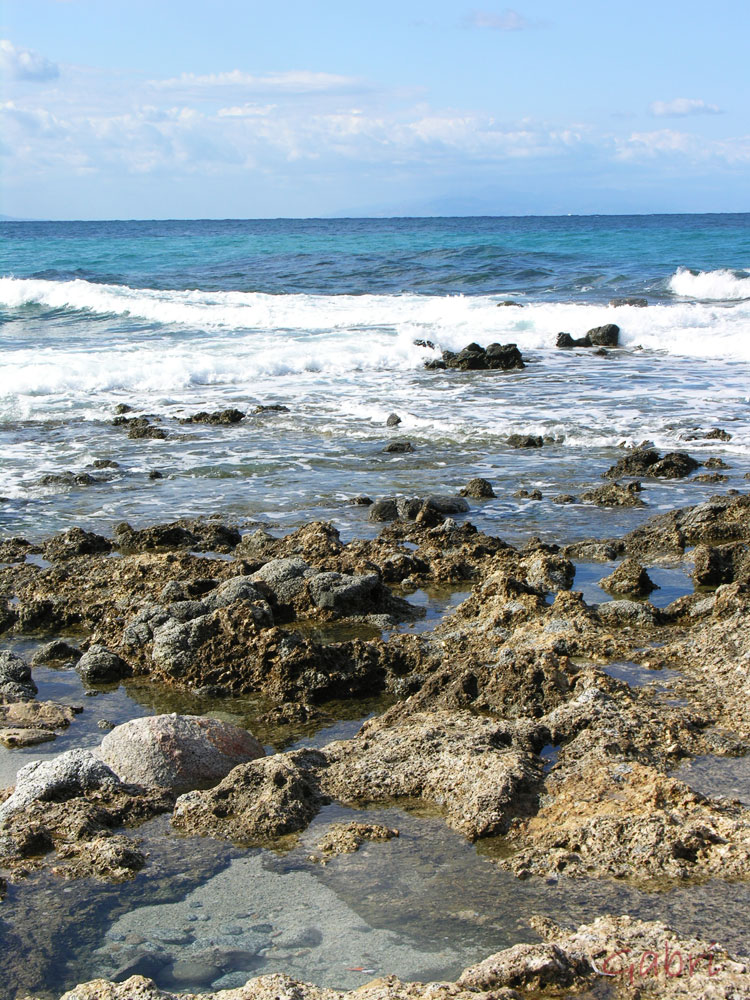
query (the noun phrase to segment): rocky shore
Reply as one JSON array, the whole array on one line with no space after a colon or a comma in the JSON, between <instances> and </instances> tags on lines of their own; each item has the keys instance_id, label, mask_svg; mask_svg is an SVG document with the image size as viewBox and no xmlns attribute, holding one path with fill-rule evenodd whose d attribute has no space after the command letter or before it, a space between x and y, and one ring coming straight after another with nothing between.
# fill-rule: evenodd
<instances>
[{"instance_id":1,"label":"rocky shore","mask_svg":"<svg viewBox=\"0 0 750 1000\"><path fill-rule=\"evenodd\" d=\"M555 545L532 539L520 549L472 527L463 497L384 498L370 508L384 524L376 538L344 542L333 525L317 520L281 538L259 529L247 534L220 519L186 520L139 529L120 524L111 539L75 528L35 546L17 537L0 544L0 629L9 641L23 636L37 645L31 661L7 648L0 653L0 740L7 747L33 746L79 724L80 706L38 700L34 672L41 663L77 672L92 691L131 678L213 698L255 694L267 701L266 726L302 719L326 724L329 702L380 696L391 706L363 724L354 737L270 754L246 731L217 720L164 715L118 725L97 747L74 749L21 769L15 787L0 791L0 881L20 889L32 874L126 882L149 864L137 828L155 815L168 815L176 836L195 835L244 846L278 849L301 835L324 807L384 805L436 811L467 840L493 844L493 863L519 878L614 880L653 893L673 886L750 879L750 809L738 799L703 793L673 775L681 764L707 757L730 762L750 750L750 496L734 493L653 517L626 536ZM356 991L358 997L508 998L522 996L592 995L606 981L613 996L750 997L750 967L713 943L624 915L602 918L572 931L536 920L529 943L498 952L449 983L418 984L380 978ZM306 985L280 975L262 976L237 989L200 995L228 1000L287 997L333 1000L350 994ZM399 832L388 827L356 822L333 830L319 846L319 860L385 843ZM172 997L141 976L120 983L97 980L65 993L65 1000ZM414 591L438 585L472 590L459 606L427 629ZM650 602L651 571L666 563L687 568L693 590L663 607ZM670 475L679 458L640 451L611 476ZM578 564L602 563L601 586L613 599L593 604L575 587ZM611 483L596 503L639 501L632 485ZM13 923L12 898L0 903L0 921ZM488 495L481 479L463 491L470 497Z\"/></svg>"}]
</instances>

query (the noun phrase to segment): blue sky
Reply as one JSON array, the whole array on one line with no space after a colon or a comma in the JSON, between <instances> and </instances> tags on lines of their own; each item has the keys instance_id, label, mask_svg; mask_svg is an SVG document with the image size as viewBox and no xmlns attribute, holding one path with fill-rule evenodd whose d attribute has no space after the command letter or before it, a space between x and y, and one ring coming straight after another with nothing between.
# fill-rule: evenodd
<instances>
[{"instance_id":1,"label":"blue sky","mask_svg":"<svg viewBox=\"0 0 750 1000\"><path fill-rule=\"evenodd\" d=\"M412 0L305 0L149 0L5 0L0 17L2 92L2 213L37 218L144 218L439 214L539 214L750 210L750 110L747 69L750 8L749 0L682 0L520 0L517 6Z\"/></svg>"}]
</instances>

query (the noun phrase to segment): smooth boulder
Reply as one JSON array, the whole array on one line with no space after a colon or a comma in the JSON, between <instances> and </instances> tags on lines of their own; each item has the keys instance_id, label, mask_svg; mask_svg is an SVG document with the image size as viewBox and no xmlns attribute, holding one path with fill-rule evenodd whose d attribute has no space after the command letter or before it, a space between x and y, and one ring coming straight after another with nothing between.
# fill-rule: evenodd
<instances>
[{"instance_id":1,"label":"smooth boulder","mask_svg":"<svg viewBox=\"0 0 750 1000\"><path fill-rule=\"evenodd\" d=\"M146 717L129 721L117 727L104 737L98 753L101 758L121 780L150 787L161 787L176 791L184 791L213 784L221 780L236 766L265 756L263 746L250 733L231 724L204 717L171 714Z\"/></svg>"}]
</instances>

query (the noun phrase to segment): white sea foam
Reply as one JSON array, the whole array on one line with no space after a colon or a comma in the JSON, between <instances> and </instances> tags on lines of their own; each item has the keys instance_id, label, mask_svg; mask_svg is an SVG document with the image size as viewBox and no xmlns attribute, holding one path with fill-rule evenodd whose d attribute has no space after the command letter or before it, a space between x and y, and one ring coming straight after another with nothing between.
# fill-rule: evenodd
<instances>
[{"instance_id":1,"label":"white sea foam","mask_svg":"<svg viewBox=\"0 0 750 1000\"><path fill-rule=\"evenodd\" d=\"M169 395L193 386L232 385L245 388L260 378L315 372L326 378L345 377L357 372L413 371L439 352L413 344L415 339L430 340L442 349L459 349L468 343L515 342L525 354L553 349L558 331L580 336L591 327L614 321L621 327L621 343L626 347L643 347L679 357L750 361L750 301L727 304L688 302L655 305L644 309L573 303L534 303L522 309L497 307L496 297L393 295L271 295L258 293L157 290L71 281L1 278L0 304L18 310L21 324L8 326L0 362L0 397L72 395L118 391ZM23 306L33 305L60 310L85 310L97 324L96 336L70 341L36 323L32 347L8 340L15 328L26 331ZM158 325L145 333L127 318L137 317ZM102 318L122 317L108 324Z\"/></svg>"},{"instance_id":2,"label":"white sea foam","mask_svg":"<svg viewBox=\"0 0 750 1000\"><path fill-rule=\"evenodd\" d=\"M705 301L710 300L732 301L750 299L750 270L745 269L738 271L723 269L708 271L696 271L685 268L679 268L669 281L669 287L672 292L682 297Z\"/></svg>"}]
</instances>

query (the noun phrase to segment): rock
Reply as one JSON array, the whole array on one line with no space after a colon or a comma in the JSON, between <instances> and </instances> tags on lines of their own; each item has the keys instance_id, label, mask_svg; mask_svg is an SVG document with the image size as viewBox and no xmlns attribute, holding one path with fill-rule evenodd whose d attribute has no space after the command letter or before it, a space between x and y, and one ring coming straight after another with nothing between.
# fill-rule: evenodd
<instances>
[{"instance_id":1,"label":"rock","mask_svg":"<svg viewBox=\"0 0 750 1000\"><path fill-rule=\"evenodd\" d=\"M198 551L229 552L241 542L241 536L237 527L214 518L196 518L155 525L137 530L125 521L115 526L115 538L121 552L128 553L158 551L186 548Z\"/></svg>"},{"instance_id":2,"label":"rock","mask_svg":"<svg viewBox=\"0 0 750 1000\"><path fill-rule=\"evenodd\" d=\"M721 428L713 428L706 432L699 432L683 435L684 440L688 441L705 440L718 440L726 442L732 440L732 434Z\"/></svg>"},{"instance_id":3,"label":"rock","mask_svg":"<svg viewBox=\"0 0 750 1000\"><path fill-rule=\"evenodd\" d=\"M151 439L162 440L168 437L167 433L164 429L146 423L145 425L137 424L129 425L128 434L129 439Z\"/></svg>"},{"instance_id":4,"label":"rock","mask_svg":"<svg viewBox=\"0 0 750 1000\"><path fill-rule=\"evenodd\" d=\"M70 750L49 760L35 761L22 767L18 772L14 792L0 806L0 827L14 814L35 802L60 802L94 789L116 789L121 782L112 770L89 750Z\"/></svg>"},{"instance_id":5,"label":"rock","mask_svg":"<svg viewBox=\"0 0 750 1000\"><path fill-rule=\"evenodd\" d=\"M382 598L383 586L377 573L358 576L351 576L333 572L324 572L311 577L308 582L308 590L315 606L329 610L341 615L365 614L373 610L373 605L381 602Z\"/></svg>"},{"instance_id":6,"label":"rock","mask_svg":"<svg viewBox=\"0 0 750 1000\"><path fill-rule=\"evenodd\" d=\"M8 703L33 700L39 691L32 679L30 666L22 658L10 651L4 650L0 652L0 703Z\"/></svg>"},{"instance_id":7,"label":"rock","mask_svg":"<svg viewBox=\"0 0 750 1000\"><path fill-rule=\"evenodd\" d=\"M597 487L582 494L581 500L603 507L646 507L645 503L638 496L642 489L640 482L633 482L623 485L617 482Z\"/></svg>"},{"instance_id":8,"label":"rock","mask_svg":"<svg viewBox=\"0 0 750 1000\"><path fill-rule=\"evenodd\" d=\"M410 441L392 441L383 450L384 453L409 453L415 451L414 447Z\"/></svg>"},{"instance_id":9,"label":"rock","mask_svg":"<svg viewBox=\"0 0 750 1000\"><path fill-rule=\"evenodd\" d=\"M386 426L392 427L397 426L402 422L401 418L395 413L391 413L386 420Z\"/></svg>"},{"instance_id":10,"label":"rock","mask_svg":"<svg viewBox=\"0 0 750 1000\"><path fill-rule=\"evenodd\" d=\"M713 473L708 473L695 476L691 479L691 482L716 483L723 483L729 481L729 476L715 472Z\"/></svg>"},{"instance_id":11,"label":"rock","mask_svg":"<svg viewBox=\"0 0 750 1000\"><path fill-rule=\"evenodd\" d=\"M158 480L164 478L162 473L156 469L151 469L148 473L148 480Z\"/></svg>"},{"instance_id":12,"label":"rock","mask_svg":"<svg viewBox=\"0 0 750 1000\"><path fill-rule=\"evenodd\" d=\"M249 579L253 583L261 582L270 590L277 604L290 604L294 599L304 588L306 579L314 575L315 571L301 557L288 557L290 558L275 559L268 562Z\"/></svg>"},{"instance_id":13,"label":"rock","mask_svg":"<svg viewBox=\"0 0 750 1000\"><path fill-rule=\"evenodd\" d=\"M152 787L161 787L176 791L184 791L215 783L224 778L236 765L266 756L263 747L251 734L236 726L210 718L172 714L142 717L118 726L105 736L99 749L100 757L122 781Z\"/></svg>"},{"instance_id":14,"label":"rock","mask_svg":"<svg viewBox=\"0 0 750 1000\"><path fill-rule=\"evenodd\" d=\"M597 606L597 612L600 619L606 624L612 627L623 627L631 625L643 627L652 627L658 622L658 612L651 604L628 600L615 600Z\"/></svg>"},{"instance_id":15,"label":"rock","mask_svg":"<svg viewBox=\"0 0 750 1000\"><path fill-rule=\"evenodd\" d=\"M584 337L575 339L568 333L558 333L556 341L557 348L590 347L614 347L618 345L619 339L619 327L615 324L605 324L604 326L593 328L586 333Z\"/></svg>"},{"instance_id":16,"label":"rock","mask_svg":"<svg viewBox=\"0 0 750 1000\"><path fill-rule=\"evenodd\" d=\"M16 749L29 747L56 740L56 733L50 730L29 728L0 727L0 744L9 749Z\"/></svg>"},{"instance_id":17,"label":"rock","mask_svg":"<svg viewBox=\"0 0 750 1000\"><path fill-rule=\"evenodd\" d=\"M84 681L91 683L110 683L121 679L131 674L131 668L123 659L103 646L95 643L81 656L76 665L76 669Z\"/></svg>"},{"instance_id":18,"label":"rock","mask_svg":"<svg viewBox=\"0 0 750 1000\"><path fill-rule=\"evenodd\" d=\"M399 515L396 499L386 498L377 501L371 505L368 514L368 520L375 521L392 521L397 519Z\"/></svg>"},{"instance_id":19,"label":"rock","mask_svg":"<svg viewBox=\"0 0 750 1000\"><path fill-rule=\"evenodd\" d=\"M432 349L434 350L436 345L432 341L428 340L420 339L416 339L412 342L416 346Z\"/></svg>"},{"instance_id":20,"label":"rock","mask_svg":"<svg viewBox=\"0 0 750 1000\"><path fill-rule=\"evenodd\" d=\"M317 845L325 860L337 855L356 852L365 842L385 842L399 836L399 831L394 828L389 828L379 824L352 822L347 823L334 823L328 829Z\"/></svg>"},{"instance_id":21,"label":"rock","mask_svg":"<svg viewBox=\"0 0 750 1000\"><path fill-rule=\"evenodd\" d=\"M127 404L121 403L116 405L113 412L119 415L125 414L131 412L133 408Z\"/></svg>"},{"instance_id":22,"label":"rock","mask_svg":"<svg viewBox=\"0 0 750 1000\"><path fill-rule=\"evenodd\" d=\"M21 701L8 704L0 704L0 727L15 730L43 731L54 735L54 731L67 728L73 720L76 714L82 711L80 706L63 705L54 702Z\"/></svg>"},{"instance_id":23,"label":"rock","mask_svg":"<svg viewBox=\"0 0 750 1000\"><path fill-rule=\"evenodd\" d=\"M87 486L94 485L98 480L85 472L75 474L70 471L67 471L61 474L47 474L42 476L39 480L39 485Z\"/></svg>"},{"instance_id":24,"label":"rock","mask_svg":"<svg viewBox=\"0 0 750 1000\"><path fill-rule=\"evenodd\" d=\"M497 307L516 307L523 308L523 304L513 300L504 300L497 303Z\"/></svg>"},{"instance_id":25,"label":"rock","mask_svg":"<svg viewBox=\"0 0 750 1000\"><path fill-rule=\"evenodd\" d=\"M652 449L638 448L630 452L603 474L605 478L617 479L623 476L633 477L638 476L647 476L652 474L651 469L659 460L658 452Z\"/></svg>"},{"instance_id":26,"label":"rock","mask_svg":"<svg viewBox=\"0 0 750 1000\"><path fill-rule=\"evenodd\" d=\"M613 593L629 594L638 597L646 596L655 589L659 588L653 583L645 569L635 560L627 557L616 569L613 573L599 581L599 585L604 589Z\"/></svg>"},{"instance_id":27,"label":"rock","mask_svg":"<svg viewBox=\"0 0 750 1000\"><path fill-rule=\"evenodd\" d=\"M113 460L107 459L97 459L93 461L92 466L96 469L115 469L120 468L119 463Z\"/></svg>"},{"instance_id":28,"label":"rock","mask_svg":"<svg viewBox=\"0 0 750 1000\"><path fill-rule=\"evenodd\" d=\"M614 307L630 306L634 307L643 308L648 306L648 301L646 298L638 297L618 297L610 300L608 304Z\"/></svg>"},{"instance_id":29,"label":"rock","mask_svg":"<svg viewBox=\"0 0 750 1000\"><path fill-rule=\"evenodd\" d=\"M270 404L266 405L258 405L252 410L253 414L284 413L290 412L289 407L281 404Z\"/></svg>"},{"instance_id":30,"label":"rock","mask_svg":"<svg viewBox=\"0 0 750 1000\"><path fill-rule=\"evenodd\" d=\"M507 443L510 447L519 449L522 448L541 448L544 443L542 436L515 434L510 434L507 439Z\"/></svg>"},{"instance_id":31,"label":"rock","mask_svg":"<svg viewBox=\"0 0 750 1000\"><path fill-rule=\"evenodd\" d=\"M196 423L214 425L230 425L238 423L245 418L246 414L235 408L229 408L219 411L208 412L206 411L201 411L186 418L179 419L181 424L187 424Z\"/></svg>"},{"instance_id":32,"label":"rock","mask_svg":"<svg viewBox=\"0 0 750 1000\"><path fill-rule=\"evenodd\" d=\"M45 541L42 545L42 552L45 558L51 561L70 559L76 556L109 553L112 549L112 544L110 540L98 534L74 527Z\"/></svg>"},{"instance_id":33,"label":"rock","mask_svg":"<svg viewBox=\"0 0 750 1000\"><path fill-rule=\"evenodd\" d=\"M459 352L444 351L442 357L442 366L463 371L524 369L525 365L520 352L515 344L507 344L503 345L496 343L491 344L485 349L475 343L468 345ZM439 362L428 362L426 367L438 367Z\"/></svg>"},{"instance_id":34,"label":"rock","mask_svg":"<svg viewBox=\"0 0 750 1000\"><path fill-rule=\"evenodd\" d=\"M464 971L458 981L458 986L480 990L495 989L499 987L515 987L528 991L537 991L550 987L556 988L574 985L592 971L590 963L586 959L571 956L554 944L535 945L531 944L518 944L486 959L482 962Z\"/></svg>"},{"instance_id":35,"label":"rock","mask_svg":"<svg viewBox=\"0 0 750 1000\"><path fill-rule=\"evenodd\" d=\"M369 496L363 495L358 495L350 498L346 501L347 505L356 506L371 506L375 503Z\"/></svg>"},{"instance_id":36,"label":"rock","mask_svg":"<svg viewBox=\"0 0 750 1000\"><path fill-rule=\"evenodd\" d=\"M483 499L497 497L491 484L488 480L481 478L473 478L459 491L462 496Z\"/></svg>"},{"instance_id":37,"label":"rock","mask_svg":"<svg viewBox=\"0 0 750 1000\"><path fill-rule=\"evenodd\" d=\"M0 541L0 562L14 563L19 562L25 562L27 555L37 553L40 551L38 547L34 546L24 538L16 536Z\"/></svg>"},{"instance_id":38,"label":"rock","mask_svg":"<svg viewBox=\"0 0 750 1000\"><path fill-rule=\"evenodd\" d=\"M618 346L620 327L612 323L590 329L586 335L592 346L609 347L614 347Z\"/></svg>"},{"instance_id":39,"label":"rock","mask_svg":"<svg viewBox=\"0 0 750 1000\"><path fill-rule=\"evenodd\" d=\"M750 545L744 541L719 546L701 545L696 546L693 552L694 569L692 576L695 586L714 587L740 580L744 582L750 580Z\"/></svg>"},{"instance_id":40,"label":"rock","mask_svg":"<svg viewBox=\"0 0 750 1000\"><path fill-rule=\"evenodd\" d=\"M214 788L206 792L193 791L178 797L171 820L175 827L188 833L211 831L211 836L220 836L248 844L300 831L305 828L318 812L325 800L320 790L316 769L326 761L318 751L306 749L269 757L238 766Z\"/></svg>"},{"instance_id":41,"label":"rock","mask_svg":"<svg viewBox=\"0 0 750 1000\"><path fill-rule=\"evenodd\" d=\"M575 495L569 494L560 494L551 498L552 502L559 505L566 505L579 503L579 499Z\"/></svg>"},{"instance_id":42,"label":"rock","mask_svg":"<svg viewBox=\"0 0 750 1000\"><path fill-rule=\"evenodd\" d=\"M519 489L512 495L515 497L521 499L542 500L543 496L540 490L534 489L530 491L525 489Z\"/></svg>"},{"instance_id":43,"label":"rock","mask_svg":"<svg viewBox=\"0 0 750 1000\"><path fill-rule=\"evenodd\" d=\"M433 359L425 362L424 368L428 370L446 370L448 366L445 361L437 359Z\"/></svg>"},{"instance_id":44,"label":"rock","mask_svg":"<svg viewBox=\"0 0 750 1000\"><path fill-rule=\"evenodd\" d=\"M208 610L212 611L222 607L227 607L239 601L245 601L253 603L264 602L263 594L248 576L236 576L224 581L215 589L211 589L200 603ZM258 577L267 583L274 576L269 570L265 577ZM273 623L272 617L270 617L269 624Z\"/></svg>"},{"instance_id":45,"label":"rock","mask_svg":"<svg viewBox=\"0 0 750 1000\"><path fill-rule=\"evenodd\" d=\"M649 474L656 477L673 479L676 478L683 478L689 475L698 468L700 463L684 452L673 452L666 455L652 466Z\"/></svg>"}]
</instances>

